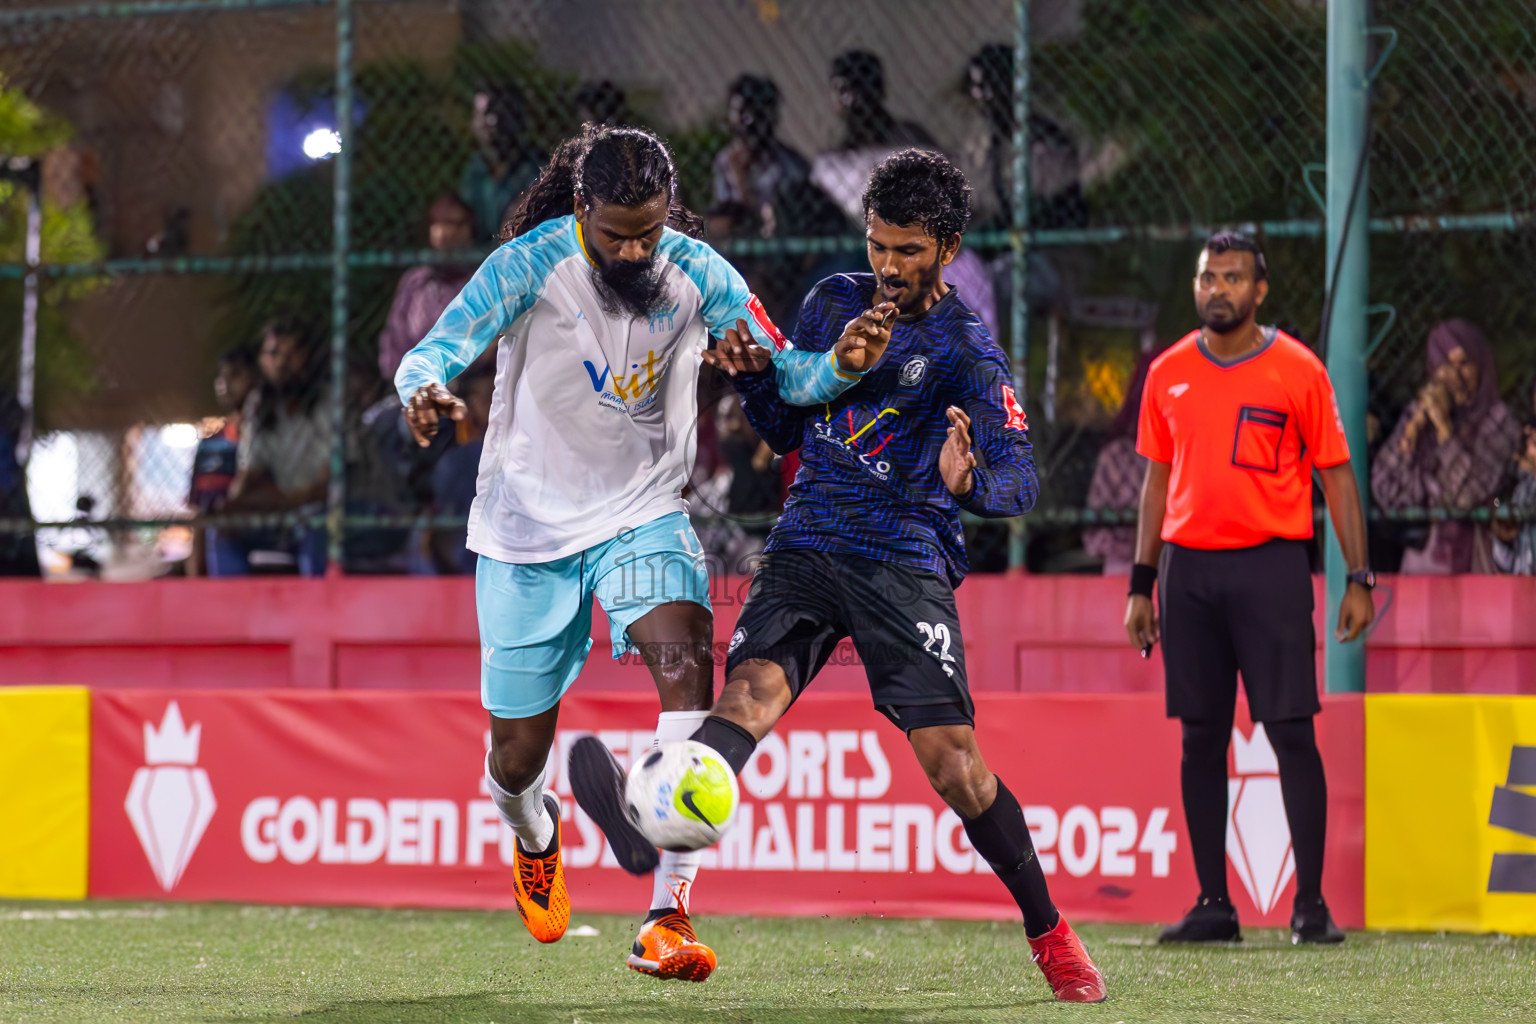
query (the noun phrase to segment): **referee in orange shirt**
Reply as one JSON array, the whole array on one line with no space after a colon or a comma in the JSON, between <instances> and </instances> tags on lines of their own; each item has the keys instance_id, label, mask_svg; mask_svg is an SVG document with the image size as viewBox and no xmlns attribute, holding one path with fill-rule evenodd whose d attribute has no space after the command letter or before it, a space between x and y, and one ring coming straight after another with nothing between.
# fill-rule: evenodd
<instances>
[{"instance_id":1,"label":"referee in orange shirt","mask_svg":"<svg viewBox=\"0 0 1536 1024\"><path fill-rule=\"evenodd\" d=\"M1163 942L1227 942L1242 937L1226 881L1227 751L1233 725L1237 676L1241 673L1253 719L1262 722L1275 752L1295 857L1297 886L1291 924L1292 942L1335 943L1344 940L1321 894L1327 810L1326 783L1312 718L1320 711L1315 664L1314 604L1306 541L1313 536L1312 471L1317 471L1350 574L1337 625L1340 639L1353 642L1374 618L1364 518L1332 386L1322 361L1300 341L1255 320L1269 289L1261 247L1244 235L1224 231L1209 238L1199 258L1193 293L1202 325L1153 361L1147 375L1136 449L1151 462L1140 497L1138 535L1126 619L1130 641L1145 652L1162 636L1168 714L1182 721L1181 786L1190 841L1201 892L1194 909L1160 935ZM1160 623L1150 595L1159 587Z\"/></svg>"}]
</instances>

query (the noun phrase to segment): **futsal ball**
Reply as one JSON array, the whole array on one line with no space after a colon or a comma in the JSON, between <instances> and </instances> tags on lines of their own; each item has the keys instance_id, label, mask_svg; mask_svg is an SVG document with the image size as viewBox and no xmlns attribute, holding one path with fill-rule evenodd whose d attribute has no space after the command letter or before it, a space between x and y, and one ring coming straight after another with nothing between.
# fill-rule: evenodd
<instances>
[{"instance_id":1,"label":"futsal ball","mask_svg":"<svg viewBox=\"0 0 1536 1024\"><path fill-rule=\"evenodd\" d=\"M718 841L732 823L739 799L737 780L728 762L713 748L692 740L665 742L645 755L628 774L625 796L625 813L644 836L659 849L677 852L701 849Z\"/></svg>"}]
</instances>

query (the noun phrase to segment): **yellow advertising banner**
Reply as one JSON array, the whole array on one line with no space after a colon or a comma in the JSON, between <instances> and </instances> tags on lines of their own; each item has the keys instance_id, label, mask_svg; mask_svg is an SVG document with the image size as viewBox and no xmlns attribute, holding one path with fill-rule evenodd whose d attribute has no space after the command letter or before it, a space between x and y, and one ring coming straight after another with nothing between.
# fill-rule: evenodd
<instances>
[{"instance_id":1,"label":"yellow advertising banner","mask_svg":"<svg viewBox=\"0 0 1536 1024\"><path fill-rule=\"evenodd\" d=\"M1441 695L1375 695L1365 699L1365 922L1370 929L1443 930L1536 934L1536 697Z\"/></svg>"},{"instance_id":2,"label":"yellow advertising banner","mask_svg":"<svg viewBox=\"0 0 1536 1024\"><path fill-rule=\"evenodd\" d=\"M0 897L81 899L86 896L89 819L89 747L90 703L88 690L81 687L0 687L0 800Z\"/></svg>"}]
</instances>

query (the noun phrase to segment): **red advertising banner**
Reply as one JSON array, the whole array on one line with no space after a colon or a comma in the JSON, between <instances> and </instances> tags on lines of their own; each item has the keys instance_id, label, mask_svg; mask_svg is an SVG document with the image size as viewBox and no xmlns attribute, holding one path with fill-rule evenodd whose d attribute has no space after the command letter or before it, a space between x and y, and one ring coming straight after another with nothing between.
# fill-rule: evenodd
<instances>
[{"instance_id":1,"label":"red advertising banner","mask_svg":"<svg viewBox=\"0 0 1536 1024\"><path fill-rule=\"evenodd\" d=\"M486 715L471 695L402 692L194 691L96 691L93 704L90 894L99 897L510 908L510 837L483 788ZM705 856L692 907L698 913L831 914L1012 918L1016 913L1005 891L971 849L958 818L933 795L903 736L859 696L810 694L765 741L741 778L744 800L731 833ZM1197 893L1179 797L1179 730L1163 716L1161 695L982 695L977 698L978 739L988 764L1021 800L1057 904L1074 920L1167 921L1182 915ZM651 885L619 870L595 826L576 809L562 765L571 740L591 731L623 759L650 746L657 707L653 696L571 694L565 700L548 782L563 802L565 857L573 904L579 912L640 912ZM1284 926L1295 877L1274 755L1262 732L1244 719L1234 730L1227 849L1232 892L1245 924ZM1318 727L1331 788L1327 894L1341 924L1362 925L1363 727L1360 699L1328 699Z\"/></svg>"}]
</instances>

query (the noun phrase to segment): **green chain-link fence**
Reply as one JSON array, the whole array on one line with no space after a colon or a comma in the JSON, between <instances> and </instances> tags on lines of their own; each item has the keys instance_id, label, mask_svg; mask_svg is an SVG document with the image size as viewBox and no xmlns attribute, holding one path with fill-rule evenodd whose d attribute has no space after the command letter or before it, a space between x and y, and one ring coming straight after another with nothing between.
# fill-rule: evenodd
<instances>
[{"instance_id":1,"label":"green chain-link fence","mask_svg":"<svg viewBox=\"0 0 1536 1024\"><path fill-rule=\"evenodd\" d=\"M972 563L989 570L1098 571L1124 559L1139 471L1119 412L1146 356L1196 326L1188 288L1198 245L1217 225L1244 225L1263 239L1273 274L1266 318L1316 344L1326 283L1322 175L1308 170L1325 159L1327 5L1322 0L157 0L106 4L32 3L0 10L0 393L19 393L30 159L42 199L29 509L0 455L0 511L13 550L41 522L45 561L56 568L110 560L120 576L156 574L185 557L205 526L254 537L273 565L312 561L327 540L351 572L449 569L462 494L445 495L448 473L401 445L380 357L397 294L450 290L487 249L507 205L560 140L588 119L636 122L659 130L675 148L684 197L783 325L818 277L863 261L856 197L874 157L906 143L936 144L960 162L977 188L962 289L1017 358L1042 475L1042 507L1025 524L968 524ZM1383 330L1369 357L1375 448L1396 443L1398 458L1372 528L1382 559L1425 547L1435 517L1523 515L1518 427L1530 417L1535 327L1523 277L1536 264L1536 53L1524 0L1377 0L1371 22L1397 31L1372 93L1370 299ZM286 339L275 344L267 369L328 434L291 478L309 486L301 502L248 512L188 503L194 456L215 495L230 460L249 459L257 407L247 410L245 453L222 436L212 382L224 352L244 353L224 367L225 385L259 379L263 326L281 317L303 356L283 370ZM1432 422L1411 447L1390 437L1426 382L1426 342L1435 325L1460 316L1476 324L1489 341L1514 434L1507 450L1479 442L1484 472L1453 474ZM718 538L726 567L747 553L771 516L734 508L711 472L730 465L711 442L701 461L700 522ZM705 407L705 442L738 429L730 414ZM0 418L9 445L26 431L16 400ZM742 125L776 115L772 147ZM436 555L424 531L410 529L428 515L442 528ZM1467 429L1456 401L1439 400L1456 430ZM1467 527L1484 543L1502 521Z\"/></svg>"}]
</instances>

